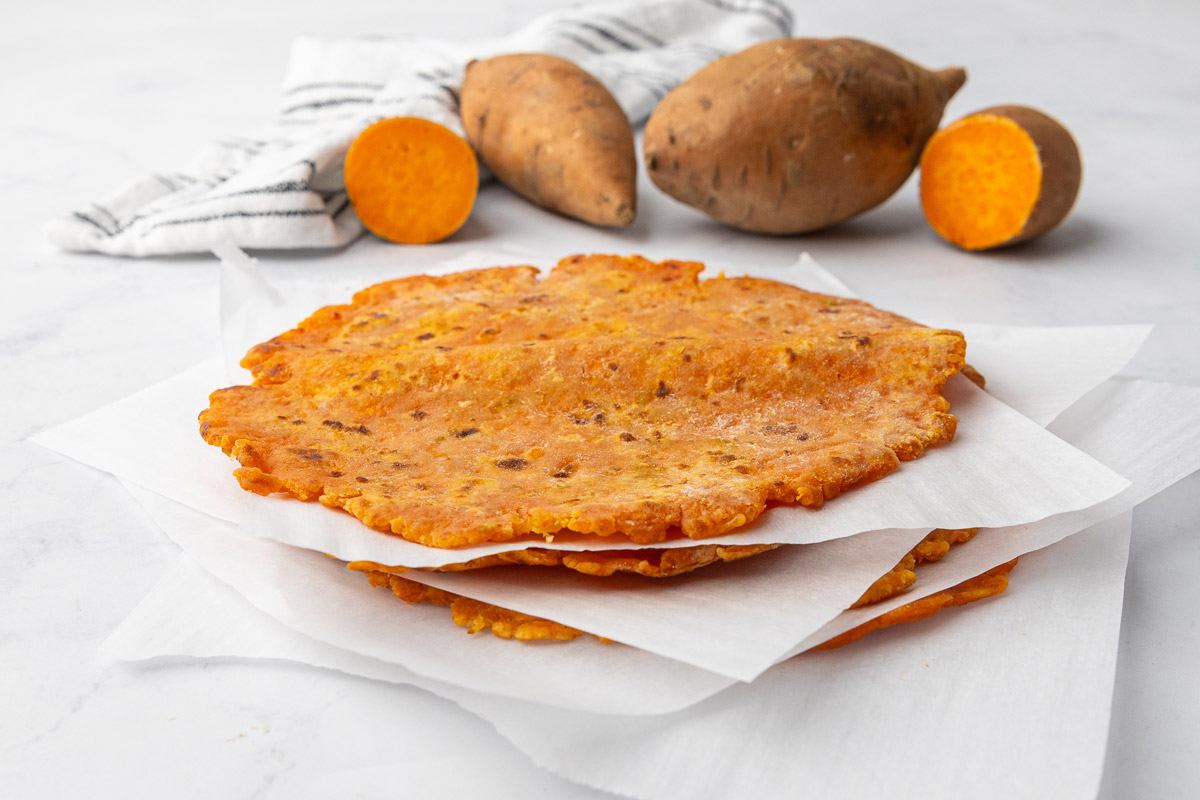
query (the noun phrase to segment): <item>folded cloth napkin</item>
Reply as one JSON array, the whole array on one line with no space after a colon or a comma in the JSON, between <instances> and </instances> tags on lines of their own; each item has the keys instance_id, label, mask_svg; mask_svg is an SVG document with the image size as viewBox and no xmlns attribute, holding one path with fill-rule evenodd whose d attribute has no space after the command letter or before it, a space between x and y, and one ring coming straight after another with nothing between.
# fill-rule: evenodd
<instances>
[{"instance_id":1,"label":"folded cloth napkin","mask_svg":"<svg viewBox=\"0 0 1200 800\"><path fill-rule=\"evenodd\" d=\"M336 248L362 235L363 228L347 199L342 174L343 155L357 134L372 122L397 115L429 118L462 134L456 98L467 61L508 52L548 52L576 62L608 86L636 126L671 88L713 59L762 40L791 34L792 16L780 0L652 0L596 5L550 13L507 37L457 41L407 37L340 40L299 39L294 43L276 119L248 137L227 139L210 145L180 172L155 173L48 225L48 238L63 249L135 256L205 252L226 241L248 249Z\"/></svg>"}]
</instances>

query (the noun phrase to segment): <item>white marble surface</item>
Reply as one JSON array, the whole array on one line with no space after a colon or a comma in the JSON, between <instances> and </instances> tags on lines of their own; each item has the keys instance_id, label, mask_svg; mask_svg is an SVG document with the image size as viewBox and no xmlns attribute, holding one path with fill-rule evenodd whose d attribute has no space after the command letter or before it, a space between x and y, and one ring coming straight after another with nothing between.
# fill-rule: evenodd
<instances>
[{"instance_id":1,"label":"white marble surface","mask_svg":"<svg viewBox=\"0 0 1200 800\"><path fill-rule=\"evenodd\" d=\"M329 751L346 754L346 782L366 797L388 793L380 765L412 764L405 777L418 796L585 797L593 794L536 769L493 730L449 703L415 690L284 664L211 661L112 666L102 661L96 647L170 565L176 552L114 480L23 441L26 436L119 397L217 352L216 263L196 257L134 261L56 252L40 236L43 222L146 172L176 167L210 139L247 132L271 114L291 38L303 34L412 33L459 36L507 31L548 5L527 1L402 4L363 0L182 4L121 0L108 4L54 2L11 9L0 32L0 263L5 285L0 297L0 500L5 522L0 544L0 795L7 797L283 797L337 794L319 764ZM426 258L499 243L552 253L604 251L778 265L807 249L864 297L913 316L955 316L1009 324L1157 323L1157 329L1126 374L1200 386L1200 227L1194 222L1200 158L1200 61L1186 36L1200 28L1200 9L1192 2L918 2L862 2L794 5L798 35L853 35L878 41L929 65L964 64L972 76L946 113L951 118L999 101L1037 105L1071 125L1086 162L1083 192L1074 214L1060 230L1029 247L973 256L945 246L924 226L912 182L883 207L847 225L805 238L760 238L719 227L643 185L640 220L626 232L601 231L555 218L488 187L472 219L454 240L429 248L400 248L365 238L340 253L262 258L269 276L348 273L375 280ZM1200 697L1194 677L1200 654L1193 589L1200 562L1200 476L1194 475L1138 509L1135 519L1108 763L1102 798L1187 796L1200 782ZM455 776L437 789L436 775Z\"/></svg>"}]
</instances>

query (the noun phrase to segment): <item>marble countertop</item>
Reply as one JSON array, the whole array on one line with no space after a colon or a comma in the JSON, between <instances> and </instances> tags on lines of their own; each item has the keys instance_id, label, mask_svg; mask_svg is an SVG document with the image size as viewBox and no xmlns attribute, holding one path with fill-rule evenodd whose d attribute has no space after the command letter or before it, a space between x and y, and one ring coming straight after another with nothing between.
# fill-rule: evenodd
<instances>
[{"instance_id":1,"label":"marble countertop","mask_svg":"<svg viewBox=\"0 0 1200 800\"><path fill-rule=\"evenodd\" d=\"M206 256L135 260L57 252L41 235L45 222L144 174L179 166L208 141L249 131L270 117L292 38L301 35L415 34L459 37L508 31L553 4L528 0L424 4L421 9L366 0L183 4L122 0L111 4L26 4L0 30L4 116L0 118L0 375L0 499L6 524L0 547L0 793L7 797L248 797L337 796L338 786L372 786L373 765L407 763L408 788L420 796L599 797L535 767L489 726L452 704L422 691L289 664L225 660L108 664L97 647L171 564L177 550L112 478L29 443L25 437L121 397L218 352L217 261ZM756 237L719 226L642 184L639 219L628 231L605 231L553 217L490 185L482 191L472 220L451 241L425 248L402 248L367 237L334 254L261 255L268 277L330 276L342 271L382 279L402 268L496 244L547 253L614 252L777 266L806 250L864 297L913 317L952 317L1007 324L1066 325L1153 322L1157 328L1124 374L1200 387L1200 226L1194 221L1200 158L1200 60L1186 35L1198 29L1200 9L1182 0L1129 7L1117 2L863 2L809 7L793 1L798 35L852 35L885 44L926 65L965 64L971 78L946 111L948 120L993 103L1017 102L1042 108L1070 125L1085 157L1084 186L1076 210L1060 229L1033 244L989 254L967 254L937 240L921 216L913 180L881 207L849 223L806 237ZM1191 598L1200 565L1200 475L1194 475L1136 509L1103 798L1184 796L1200 783L1200 698L1193 675L1200 660L1200 628ZM355 754L339 776L313 770L330 748Z\"/></svg>"}]
</instances>

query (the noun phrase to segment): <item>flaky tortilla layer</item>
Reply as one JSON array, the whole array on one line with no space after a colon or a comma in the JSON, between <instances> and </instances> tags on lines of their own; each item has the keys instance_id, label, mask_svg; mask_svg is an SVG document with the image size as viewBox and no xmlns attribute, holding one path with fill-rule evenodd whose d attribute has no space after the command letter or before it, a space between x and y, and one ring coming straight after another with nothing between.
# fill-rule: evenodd
<instances>
[{"instance_id":1,"label":"flaky tortilla layer","mask_svg":"<svg viewBox=\"0 0 1200 800\"><path fill-rule=\"evenodd\" d=\"M488 629L498 637L522 641L553 640L570 640L583 635L582 631L553 621L514 611L403 578L403 568L380 568L370 562L353 562L351 568L365 573L373 586L389 588L395 596L410 604L425 602L450 607L453 621L473 634ZM928 617L946 608L964 604L1000 593L1007 587L1007 573L1017 564L1015 560L956 586L897 608L844 633L815 649L829 649L847 644L875 630ZM910 587L917 579L916 569L920 564L938 561L955 545L970 541L979 529L935 529L900 561L895 568L875 582L851 608L858 608L878 603ZM610 574L625 565L622 557L610 557L605 553L566 554L559 551L545 551L546 561L514 562L553 566L563 563L562 555L580 555L586 562L613 568L602 574ZM695 568L721 560L701 548L685 548L705 551L691 556L688 560Z\"/></svg>"}]
</instances>

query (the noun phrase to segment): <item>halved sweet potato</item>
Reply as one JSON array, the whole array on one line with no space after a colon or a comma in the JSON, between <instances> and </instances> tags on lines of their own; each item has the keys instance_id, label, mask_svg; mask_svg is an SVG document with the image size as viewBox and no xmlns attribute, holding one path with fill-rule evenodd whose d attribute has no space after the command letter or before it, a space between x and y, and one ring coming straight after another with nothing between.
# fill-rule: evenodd
<instances>
[{"instance_id":1,"label":"halved sweet potato","mask_svg":"<svg viewBox=\"0 0 1200 800\"><path fill-rule=\"evenodd\" d=\"M921 202L927 219L938 235L966 250L983 250L1030 240L1055 228L1067 215L1075 202L1081 182L1082 166L1078 148L1071 134L1061 123L1039 111L1025 106L997 106L973 113L939 130L928 142L921 160Z\"/></svg>"}]
</instances>

